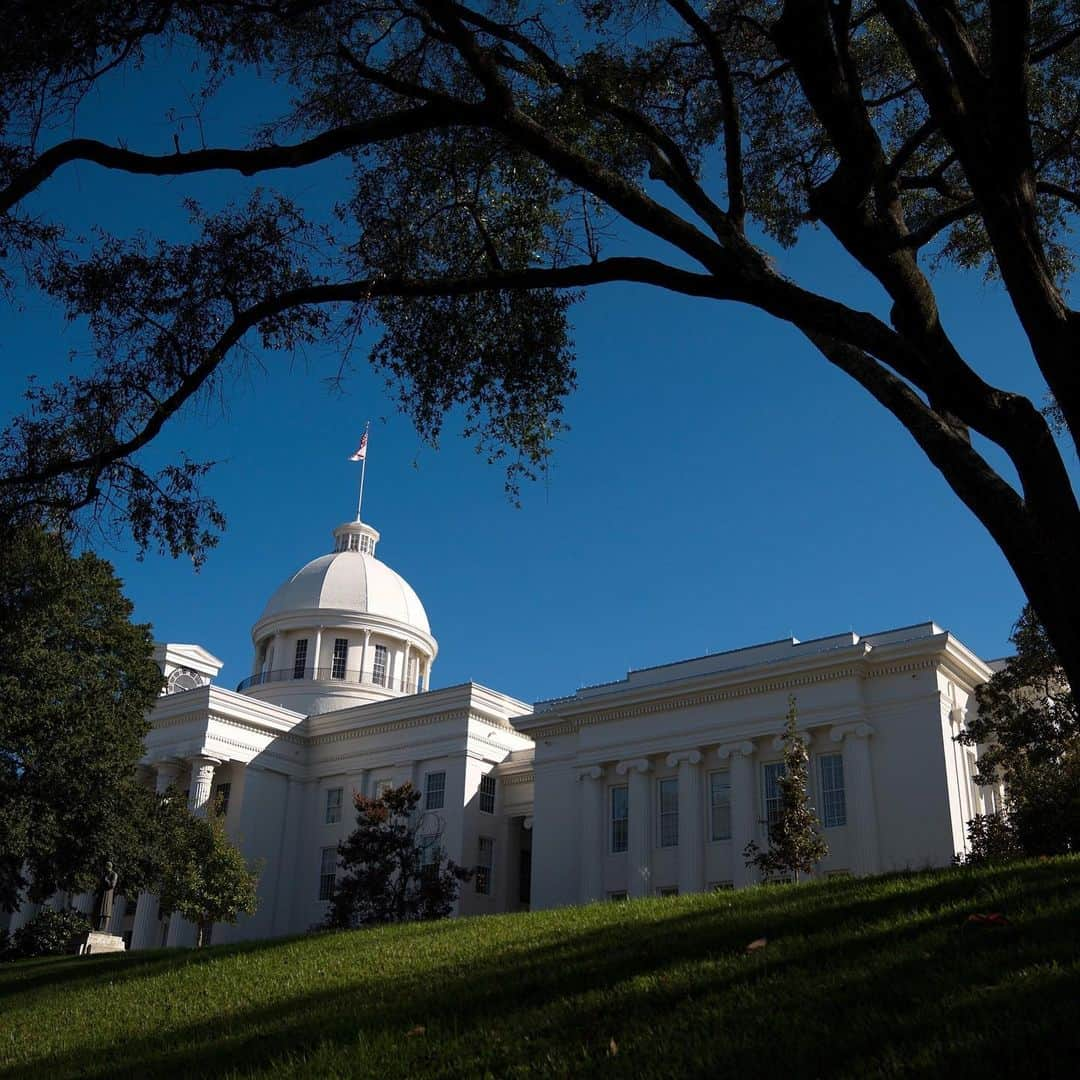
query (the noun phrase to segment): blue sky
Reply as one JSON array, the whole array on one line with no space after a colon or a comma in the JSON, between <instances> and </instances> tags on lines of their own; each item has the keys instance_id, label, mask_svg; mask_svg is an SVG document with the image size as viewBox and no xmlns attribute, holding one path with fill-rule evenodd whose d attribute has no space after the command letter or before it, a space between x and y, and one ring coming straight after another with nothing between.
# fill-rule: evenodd
<instances>
[{"instance_id":1,"label":"blue sky","mask_svg":"<svg viewBox=\"0 0 1080 1080\"><path fill-rule=\"evenodd\" d=\"M226 662L220 681L231 686L250 672L250 628L274 588L308 560L328 551L332 526L353 516L359 467L347 462L367 418L373 419L363 516L383 533L379 556L411 582L424 602L441 651L432 673L433 687L472 679L528 700L557 695L646 666L788 636L809 638L852 629L864 633L933 618L986 658L1002 655L1023 595L998 549L896 422L788 328L754 311L614 284L594 291L574 311L580 387L566 407L571 430L559 441L547 480L525 486L520 510L503 497L503 472L474 453L451 418L439 452L424 447L384 390L381 377L361 362L341 395L326 387L339 358L323 348L294 358L274 353L230 394L226 407L202 407L169 426L155 455L180 449L220 462L209 485L229 517L227 533L202 570L152 553L140 563L130 546L98 549L115 563L141 620L150 621L159 640L201 643ZM141 227L182 234L184 194L219 201L244 183L213 175L192 181L135 180L79 165L54 178L35 203L42 209L61 207L76 230L97 223L127 233ZM999 286L946 272L937 279L945 324L984 376L1043 399L1029 353ZM195 84L183 65L150 66L88 100L74 130L153 152L169 152L176 125L164 116ZM70 349L85 350L85 333L36 296L0 313L0 409L5 419L18 409L26 374L62 375ZM882 297L823 235L810 232L797 250L779 255L780 266L795 279L846 301L883 312ZM219 145L246 127L253 89L240 87L211 103L204 118L208 145ZM306 197L336 185L336 165L283 180Z\"/></svg>"}]
</instances>

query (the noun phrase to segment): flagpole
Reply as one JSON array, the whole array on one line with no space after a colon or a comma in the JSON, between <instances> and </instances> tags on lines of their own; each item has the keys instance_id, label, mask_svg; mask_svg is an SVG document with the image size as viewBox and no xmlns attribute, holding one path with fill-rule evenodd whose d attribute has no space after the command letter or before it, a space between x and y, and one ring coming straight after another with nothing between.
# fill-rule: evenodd
<instances>
[{"instance_id":1,"label":"flagpole","mask_svg":"<svg viewBox=\"0 0 1080 1080\"><path fill-rule=\"evenodd\" d=\"M362 465L356 519L357 523L361 521L361 511L364 488L364 483L366 471L366 440L371 421L368 421L365 426L365 430L364 434L365 440L365 452L362 461Z\"/></svg>"}]
</instances>

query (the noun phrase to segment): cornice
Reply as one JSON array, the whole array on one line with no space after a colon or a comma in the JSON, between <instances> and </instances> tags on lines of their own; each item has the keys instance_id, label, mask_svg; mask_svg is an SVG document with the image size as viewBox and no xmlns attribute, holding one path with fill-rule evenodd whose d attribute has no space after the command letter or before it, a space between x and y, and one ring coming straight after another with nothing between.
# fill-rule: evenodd
<instances>
[{"instance_id":1,"label":"cornice","mask_svg":"<svg viewBox=\"0 0 1080 1080\"><path fill-rule=\"evenodd\" d=\"M531 770L502 775L501 772L498 776L499 781L506 785L517 785L529 783L533 783L535 774Z\"/></svg>"},{"instance_id":2,"label":"cornice","mask_svg":"<svg viewBox=\"0 0 1080 1080\"><path fill-rule=\"evenodd\" d=\"M847 667L828 671L813 672L800 676L746 683L726 688L717 688L653 699L644 702L577 714L572 717L561 717L550 725L532 728L526 734L534 740L558 735L574 733L583 727L710 704L785 690L797 687L856 677L862 673L858 667Z\"/></svg>"},{"instance_id":3,"label":"cornice","mask_svg":"<svg viewBox=\"0 0 1080 1080\"><path fill-rule=\"evenodd\" d=\"M338 731L317 735L305 736L305 744L311 746L318 746L385 734L443 722L452 722L470 719L470 710L464 709L411 718L406 718L358 727L351 727Z\"/></svg>"}]
</instances>

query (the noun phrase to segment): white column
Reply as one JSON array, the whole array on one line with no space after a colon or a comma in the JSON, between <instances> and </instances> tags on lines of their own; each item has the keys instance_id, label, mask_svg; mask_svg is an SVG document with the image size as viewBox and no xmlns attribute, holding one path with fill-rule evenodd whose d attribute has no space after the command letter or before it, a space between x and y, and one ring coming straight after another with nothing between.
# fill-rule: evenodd
<instances>
[{"instance_id":1,"label":"white column","mask_svg":"<svg viewBox=\"0 0 1080 1080\"><path fill-rule=\"evenodd\" d=\"M211 794L215 767L221 764L221 760L201 755L197 755L191 759L191 785L189 795L189 808L196 816L205 816L207 812Z\"/></svg>"},{"instance_id":2,"label":"white column","mask_svg":"<svg viewBox=\"0 0 1080 1080\"><path fill-rule=\"evenodd\" d=\"M716 755L729 766L732 840L731 844L732 858L732 880L736 888L754 883L754 874L746 867L743 852L747 844L755 839L757 815L755 793L753 756L755 747L750 740L719 747Z\"/></svg>"},{"instance_id":3,"label":"white column","mask_svg":"<svg viewBox=\"0 0 1080 1080\"><path fill-rule=\"evenodd\" d=\"M189 808L195 816L205 817L208 811L212 789L215 766L221 764L221 760L203 755L197 755L191 759L191 784L189 794ZM169 947L184 946L193 946L196 941L196 926L175 912L171 915L166 943Z\"/></svg>"},{"instance_id":4,"label":"white column","mask_svg":"<svg viewBox=\"0 0 1080 1080\"><path fill-rule=\"evenodd\" d=\"M285 793L280 838L278 847L271 917L272 935L277 936L287 933L291 912L291 894L289 890L294 888L294 873L302 873L305 868L293 865L299 815L297 805L303 792L302 785L289 774L285 774Z\"/></svg>"},{"instance_id":5,"label":"white column","mask_svg":"<svg viewBox=\"0 0 1080 1080\"><path fill-rule=\"evenodd\" d=\"M138 895L132 933L130 948L135 949L155 947L159 945L158 920L157 921L158 903L157 895L145 890ZM159 796L164 794L179 775L179 764L167 760L156 764L155 791Z\"/></svg>"},{"instance_id":6,"label":"white column","mask_svg":"<svg viewBox=\"0 0 1080 1080\"><path fill-rule=\"evenodd\" d=\"M357 815L353 800L354 795L362 795L366 793L368 770L363 769L348 776L343 793L342 804L342 817L339 841L344 841L357 827Z\"/></svg>"},{"instance_id":7,"label":"white column","mask_svg":"<svg viewBox=\"0 0 1080 1080\"><path fill-rule=\"evenodd\" d=\"M674 752L667 757L668 768L678 766L678 817L679 871L678 886L680 895L704 891L704 810L702 802L702 779L700 766L703 759L702 753L696 749Z\"/></svg>"},{"instance_id":8,"label":"white column","mask_svg":"<svg viewBox=\"0 0 1080 1080\"><path fill-rule=\"evenodd\" d=\"M603 898L604 814L604 769L598 765L578 771L578 779L581 783L580 892L580 902L587 903Z\"/></svg>"},{"instance_id":9,"label":"white column","mask_svg":"<svg viewBox=\"0 0 1080 1080\"><path fill-rule=\"evenodd\" d=\"M361 658L359 682L362 683L371 681L367 674L368 670L368 664L367 659L370 643L371 630L364 630L361 651Z\"/></svg>"},{"instance_id":10,"label":"white column","mask_svg":"<svg viewBox=\"0 0 1080 1080\"><path fill-rule=\"evenodd\" d=\"M627 892L629 897L641 897L649 895L650 889L652 843L651 820L651 762L645 757L617 763L616 774L628 777L628 869Z\"/></svg>"},{"instance_id":11,"label":"white column","mask_svg":"<svg viewBox=\"0 0 1080 1080\"><path fill-rule=\"evenodd\" d=\"M284 657L284 632L278 631L274 636L272 646L272 656L268 665L270 671L282 670L288 666Z\"/></svg>"},{"instance_id":12,"label":"white column","mask_svg":"<svg viewBox=\"0 0 1080 1080\"><path fill-rule=\"evenodd\" d=\"M836 726L830 731L830 741L842 744L846 810L848 824L852 831L855 856L853 870L860 874L872 874L879 870L878 837L869 740L874 731L871 725L864 723Z\"/></svg>"},{"instance_id":13,"label":"white column","mask_svg":"<svg viewBox=\"0 0 1080 1080\"><path fill-rule=\"evenodd\" d=\"M406 693L410 692L407 682L409 669L410 643L406 641L403 653L401 680L401 690Z\"/></svg>"},{"instance_id":14,"label":"white column","mask_svg":"<svg viewBox=\"0 0 1080 1080\"><path fill-rule=\"evenodd\" d=\"M317 679L321 655L322 633L322 628L318 627L315 632L312 656L312 678Z\"/></svg>"}]
</instances>

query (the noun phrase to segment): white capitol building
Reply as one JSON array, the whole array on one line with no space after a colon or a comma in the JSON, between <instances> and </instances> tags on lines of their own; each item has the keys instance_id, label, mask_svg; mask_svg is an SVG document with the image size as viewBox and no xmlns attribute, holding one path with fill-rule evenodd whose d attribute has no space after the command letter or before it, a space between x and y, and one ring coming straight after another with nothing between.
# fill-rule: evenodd
<instances>
[{"instance_id":1,"label":"white capitol building","mask_svg":"<svg viewBox=\"0 0 1080 1080\"><path fill-rule=\"evenodd\" d=\"M788 639L631 672L626 677L532 706L476 683L429 689L438 646L419 598L406 581L375 555L379 532L359 520L335 528L333 550L308 563L278 588L253 626L252 672L232 691L214 683L222 664L199 644L163 644L157 652L168 686L154 707L142 765L146 784L186 790L193 810L215 801L225 808L227 829L247 857L263 861L257 914L214 929L214 943L298 933L323 920L335 877L337 844L356 826L351 796L410 781L423 793L421 807L441 820L442 844L450 858L479 872L462 890L456 910L465 915L749 885L755 880L741 858L747 841L764 838L765 822L775 806L781 753L778 737L792 693L810 754L811 793L830 849L819 874L857 874L947 863L965 846L965 822L992 807L1001 793L973 785L974 751L953 741L991 668L949 633L930 622L861 637L852 632L805 642ZM194 943L194 927L177 917L161 920L156 896L146 893L116 904L113 926L135 948ZM28 904L9 920L14 929L36 910Z\"/></svg>"}]
</instances>

